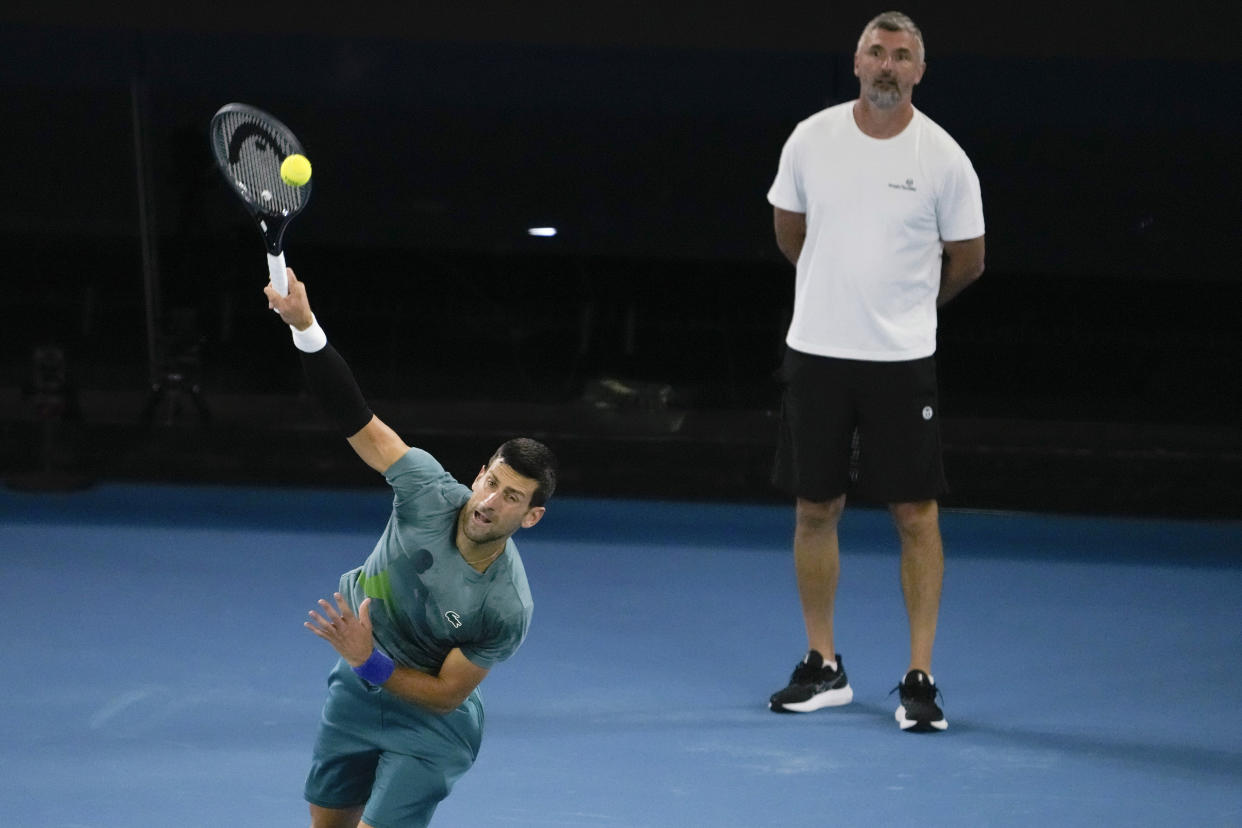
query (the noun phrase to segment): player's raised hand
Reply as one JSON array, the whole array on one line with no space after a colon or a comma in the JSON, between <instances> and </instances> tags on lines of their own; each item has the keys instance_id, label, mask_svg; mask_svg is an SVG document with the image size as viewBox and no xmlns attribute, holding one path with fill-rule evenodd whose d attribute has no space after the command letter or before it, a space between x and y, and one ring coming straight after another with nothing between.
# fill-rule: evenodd
<instances>
[{"instance_id":1,"label":"player's raised hand","mask_svg":"<svg viewBox=\"0 0 1242 828\"><path fill-rule=\"evenodd\" d=\"M278 313L283 321L299 330L304 330L312 324L313 317L304 283L300 282L291 268L286 268L288 283L288 295L282 296L270 282L264 289L264 293L268 300L268 307Z\"/></svg>"},{"instance_id":2,"label":"player's raised hand","mask_svg":"<svg viewBox=\"0 0 1242 828\"><path fill-rule=\"evenodd\" d=\"M343 595L339 592L334 594L335 607L325 599L318 600L322 614L313 610L309 612L310 621L304 622L304 626L317 636L329 642L338 653L353 667L357 667L367 661L374 648L369 610L370 598L363 599L356 617L346 602Z\"/></svg>"}]
</instances>

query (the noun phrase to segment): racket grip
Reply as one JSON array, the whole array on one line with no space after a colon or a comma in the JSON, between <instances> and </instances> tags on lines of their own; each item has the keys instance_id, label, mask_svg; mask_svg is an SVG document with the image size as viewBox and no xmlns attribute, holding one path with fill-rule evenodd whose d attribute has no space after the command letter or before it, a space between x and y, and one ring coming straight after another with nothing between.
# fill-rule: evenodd
<instances>
[{"instance_id":1,"label":"racket grip","mask_svg":"<svg viewBox=\"0 0 1242 828\"><path fill-rule=\"evenodd\" d=\"M288 292L288 284L284 254L282 252L274 256L268 253L267 258L270 280L275 290L282 296L287 296Z\"/></svg>"}]
</instances>

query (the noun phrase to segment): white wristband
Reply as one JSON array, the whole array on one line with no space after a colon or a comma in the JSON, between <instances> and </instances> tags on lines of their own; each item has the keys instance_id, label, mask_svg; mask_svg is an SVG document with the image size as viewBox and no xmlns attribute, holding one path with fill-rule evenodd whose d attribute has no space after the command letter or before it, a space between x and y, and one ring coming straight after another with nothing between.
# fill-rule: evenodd
<instances>
[{"instance_id":1,"label":"white wristband","mask_svg":"<svg viewBox=\"0 0 1242 828\"><path fill-rule=\"evenodd\" d=\"M307 353L314 353L324 348L327 343L326 334L312 314L312 324L304 330L299 330L290 325L294 344L301 351Z\"/></svg>"}]
</instances>

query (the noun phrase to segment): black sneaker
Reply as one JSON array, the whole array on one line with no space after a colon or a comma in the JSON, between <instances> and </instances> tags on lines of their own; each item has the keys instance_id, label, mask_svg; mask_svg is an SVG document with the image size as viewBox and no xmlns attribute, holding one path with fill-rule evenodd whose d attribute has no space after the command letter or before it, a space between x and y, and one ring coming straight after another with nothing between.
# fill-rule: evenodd
<instances>
[{"instance_id":1,"label":"black sneaker","mask_svg":"<svg viewBox=\"0 0 1242 828\"><path fill-rule=\"evenodd\" d=\"M941 709L936 703L936 698L940 693L932 678L922 670L910 670L893 692L899 692L900 704L895 713L896 720L903 731L914 732L934 732L947 730L947 722Z\"/></svg>"},{"instance_id":2,"label":"black sneaker","mask_svg":"<svg viewBox=\"0 0 1242 828\"><path fill-rule=\"evenodd\" d=\"M824 707L845 705L853 700L853 691L849 685L840 654L836 655L837 666L835 670L825 666L821 654L811 649L792 673L788 686L769 697L769 708L774 712L810 712Z\"/></svg>"}]
</instances>

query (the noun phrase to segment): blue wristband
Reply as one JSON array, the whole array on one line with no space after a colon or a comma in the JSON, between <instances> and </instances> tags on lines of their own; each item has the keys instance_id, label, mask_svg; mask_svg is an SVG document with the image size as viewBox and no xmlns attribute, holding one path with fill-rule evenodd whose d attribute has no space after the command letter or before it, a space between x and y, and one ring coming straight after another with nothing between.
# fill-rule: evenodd
<instances>
[{"instance_id":1,"label":"blue wristband","mask_svg":"<svg viewBox=\"0 0 1242 828\"><path fill-rule=\"evenodd\" d=\"M358 676L368 682L377 686L385 683L391 676L395 670L395 664L393 660L377 648L372 651L367 661L353 669Z\"/></svg>"}]
</instances>

